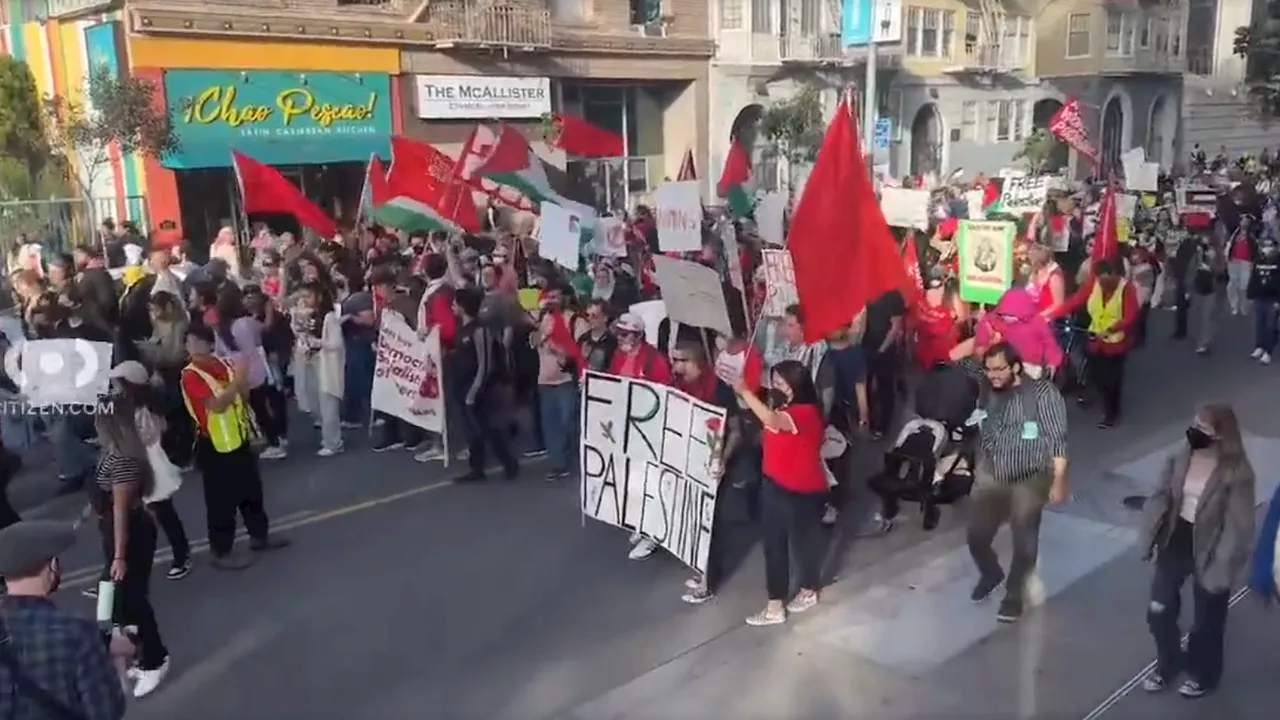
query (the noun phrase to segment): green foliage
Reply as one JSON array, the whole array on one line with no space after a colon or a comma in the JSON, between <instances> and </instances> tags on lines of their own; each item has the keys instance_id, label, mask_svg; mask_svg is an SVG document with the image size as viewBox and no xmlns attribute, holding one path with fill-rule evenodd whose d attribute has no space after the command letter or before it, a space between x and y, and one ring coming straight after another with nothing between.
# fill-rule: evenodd
<instances>
[{"instance_id":1,"label":"green foliage","mask_svg":"<svg viewBox=\"0 0 1280 720\"><path fill-rule=\"evenodd\" d=\"M0 162L0 197L24 198L29 196L47 164L49 153L42 122L41 105L34 78L26 63L9 57L0 57Z\"/></svg>"},{"instance_id":2,"label":"green foliage","mask_svg":"<svg viewBox=\"0 0 1280 720\"><path fill-rule=\"evenodd\" d=\"M789 99L774 103L764 111L760 124L760 132L763 138L773 145L780 156L784 158L792 169L798 166L810 164L815 161L824 136L825 124L823 104L819 89L811 86L805 86Z\"/></svg>"},{"instance_id":3,"label":"green foliage","mask_svg":"<svg viewBox=\"0 0 1280 720\"><path fill-rule=\"evenodd\" d=\"M1256 17L1251 25L1237 28L1233 44L1234 53L1246 59L1245 86L1248 98L1255 111L1264 118L1274 118L1280 116L1280 0L1271 0L1267 5L1262 17Z\"/></svg>"},{"instance_id":4,"label":"green foliage","mask_svg":"<svg viewBox=\"0 0 1280 720\"><path fill-rule=\"evenodd\" d=\"M87 81L85 95L88 101L82 104L60 96L45 98L44 107L50 130L49 140L55 155L67 175L91 189L96 173L107 163L109 150L114 143L122 155L135 153L159 159L178 149L179 144L170 116L156 107L156 88L149 80L128 76L118 76L105 66L99 66L92 71ZM72 172L73 166L79 166L81 175Z\"/></svg>"},{"instance_id":5,"label":"green foliage","mask_svg":"<svg viewBox=\"0 0 1280 720\"><path fill-rule=\"evenodd\" d=\"M1049 167L1055 159L1055 155L1059 154L1059 147L1064 145L1045 128L1036 128L1031 134L1024 139L1022 148L1015 155L1013 160L1025 160L1030 171L1038 173L1053 169Z\"/></svg>"}]
</instances>

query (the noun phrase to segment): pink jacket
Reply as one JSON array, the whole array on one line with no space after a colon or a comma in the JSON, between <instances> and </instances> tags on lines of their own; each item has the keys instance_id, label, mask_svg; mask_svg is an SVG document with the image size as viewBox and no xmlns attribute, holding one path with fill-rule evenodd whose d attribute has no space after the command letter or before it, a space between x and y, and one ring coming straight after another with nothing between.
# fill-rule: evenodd
<instances>
[{"instance_id":1,"label":"pink jacket","mask_svg":"<svg viewBox=\"0 0 1280 720\"><path fill-rule=\"evenodd\" d=\"M1010 344L1026 364L1057 368L1062 364L1064 357L1063 351L1054 334L1049 322L1039 315L1035 301L1025 289L1017 287L1007 290L993 310L987 312L976 328L975 343L979 348L985 348L997 340L996 335Z\"/></svg>"}]
</instances>

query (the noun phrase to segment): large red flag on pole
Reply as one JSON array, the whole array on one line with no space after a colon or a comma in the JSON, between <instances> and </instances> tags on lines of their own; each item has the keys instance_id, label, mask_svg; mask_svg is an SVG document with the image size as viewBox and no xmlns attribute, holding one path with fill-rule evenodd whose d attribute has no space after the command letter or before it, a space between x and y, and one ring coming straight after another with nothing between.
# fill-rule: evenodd
<instances>
[{"instance_id":1,"label":"large red flag on pole","mask_svg":"<svg viewBox=\"0 0 1280 720\"><path fill-rule=\"evenodd\" d=\"M896 243L885 220L860 147L856 125L846 95L837 108L793 216L787 241L793 260L797 291L804 318L805 341L817 341L838 327L848 324L866 305L892 289L907 293L911 285Z\"/></svg>"},{"instance_id":2,"label":"large red flag on pole","mask_svg":"<svg viewBox=\"0 0 1280 720\"><path fill-rule=\"evenodd\" d=\"M1091 250L1090 257L1093 262L1118 258L1119 250L1117 219L1117 208L1114 179L1109 179L1099 210L1096 229Z\"/></svg>"},{"instance_id":3,"label":"large red flag on pole","mask_svg":"<svg viewBox=\"0 0 1280 720\"><path fill-rule=\"evenodd\" d=\"M241 193L245 215L257 213L281 213L294 215L300 225L313 231L323 239L331 239L338 234L337 226L333 219L308 199L301 190L273 168L237 151L232 150L233 166Z\"/></svg>"}]
</instances>

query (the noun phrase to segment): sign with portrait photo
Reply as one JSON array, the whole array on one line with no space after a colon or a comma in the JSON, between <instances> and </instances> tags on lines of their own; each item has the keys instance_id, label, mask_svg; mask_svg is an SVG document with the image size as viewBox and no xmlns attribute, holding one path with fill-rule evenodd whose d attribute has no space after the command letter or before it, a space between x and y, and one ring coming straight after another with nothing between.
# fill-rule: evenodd
<instances>
[{"instance_id":1,"label":"sign with portrait photo","mask_svg":"<svg viewBox=\"0 0 1280 720\"><path fill-rule=\"evenodd\" d=\"M964 220L959 222L956 235L959 260L959 274L960 296L963 301L994 305L1012 284L1014 277L1013 251L1016 226L1013 222Z\"/></svg>"}]
</instances>

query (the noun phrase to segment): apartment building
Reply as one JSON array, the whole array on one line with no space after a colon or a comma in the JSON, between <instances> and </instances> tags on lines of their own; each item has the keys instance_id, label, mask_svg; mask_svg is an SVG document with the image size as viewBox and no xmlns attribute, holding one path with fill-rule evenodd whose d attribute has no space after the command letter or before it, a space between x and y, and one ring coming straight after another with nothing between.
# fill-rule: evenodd
<instances>
[{"instance_id":1,"label":"apartment building","mask_svg":"<svg viewBox=\"0 0 1280 720\"><path fill-rule=\"evenodd\" d=\"M388 156L389 136L402 133L454 153L476 121L502 121L520 129L548 159L599 182L601 206L618 207L631 203L677 172L685 150L707 157L708 61L713 53L705 0L24 0L0 1L0 50L29 62L41 92L81 99L89 71L100 66L152 80L176 119L181 149L163 159L113 156L106 183L124 200L118 217L178 220L197 235L239 214L228 148L237 148L276 166L337 217L349 220L354 214L369 154ZM543 145L543 116L555 112L574 113L627 139L625 159L569 162ZM333 120L297 110L301 103L360 109Z\"/></svg>"},{"instance_id":2,"label":"apartment building","mask_svg":"<svg viewBox=\"0 0 1280 720\"><path fill-rule=\"evenodd\" d=\"M1189 0L1186 42L1188 63L1184 81L1182 111L1182 145L1184 158L1198 143L1211 157L1223 147L1232 156L1257 153L1268 147L1275 148L1274 128L1268 128L1253 113L1242 86L1245 75L1245 59L1235 55L1233 46L1237 28L1250 24L1265 13L1265 0Z\"/></svg>"},{"instance_id":3,"label":"apartment building","mask_svg":"<svg viewBox=\"0 0 1280 720\"><path fill-rule=\"evenodd\" d=\"M1132 147L1144 147L1149 160L1171 168L1180 158L1180 120L1183 95L1182 76L1188 65L1186 0L1141 1L1137 0L1058 0L1042 3L1037 18L1036 72L1057 97L1043 101L1033 112L1037 122L1046 122L1067 97L1078 98L1087 128L1100 150L1102 172L1118 167L1118 158ZM1087 174L1091 169L1072 155L1071 161L1078 175Z\"/></svg>"}]
</instances>

